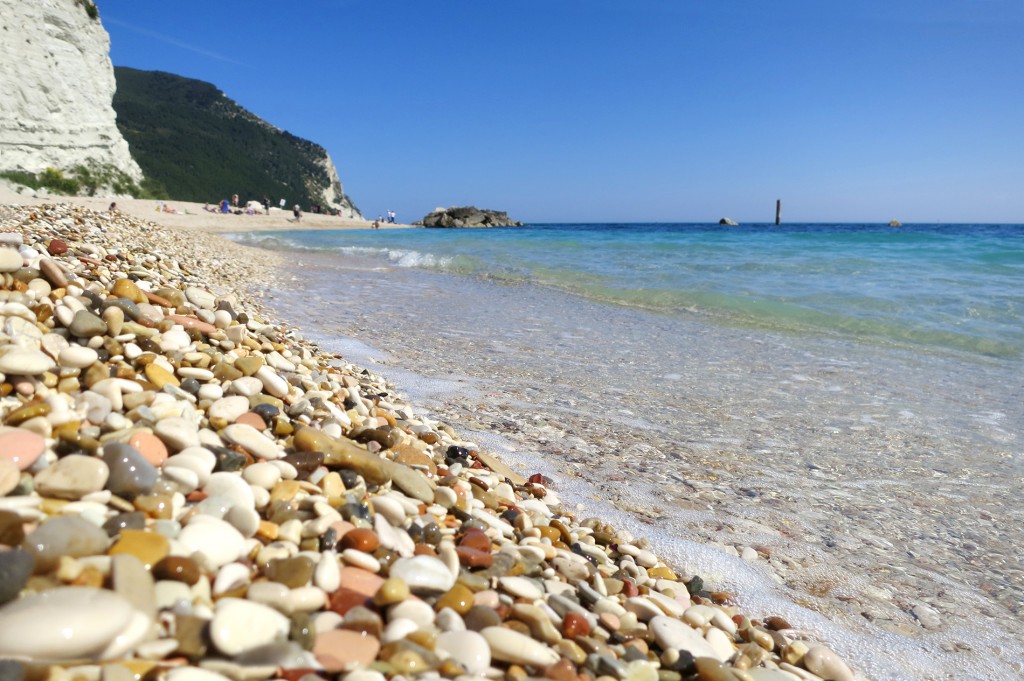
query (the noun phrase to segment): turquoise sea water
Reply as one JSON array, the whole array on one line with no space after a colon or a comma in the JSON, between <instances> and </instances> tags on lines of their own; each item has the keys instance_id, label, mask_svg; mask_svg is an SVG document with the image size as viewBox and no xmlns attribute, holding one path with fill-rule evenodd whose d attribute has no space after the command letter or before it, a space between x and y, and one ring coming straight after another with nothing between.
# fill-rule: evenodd
<instances>
[{"instance_id":1,"label":"turquoise sea water","mask_svg":"<svg viewBox=\"0 0 1024 681\"><path fill-rule=\"evenodd\" d=\"M234 235L240 241L283 252L291 265L284 282L265 292L271 309L324 348L384 376L417 407L526 473L551 476L558 494L580 515L600 515L646 539L672 564L740 595L742 607L758 615L778 614L831 644L869 680L1017 678L1024 670L1024 647L1018 639L1024 612L1024 507L1018 501L1024 482L1024 225L830 225L631 225L550 225L488 230L377 230L261 232ZM755 547L760 557L751 563L734 556Z\"/></svg>"},{"instance_id":2,"label":"turquoise sea water","mask_svg":"<svg viewBox=\"0 0 1024 681\"><path fill-rule=\"evenodd\" d=\"M900 228L858 224L756 225L728 227L687 224L553 224L488 230L291 231L272 235L282 246L364 257L398 266L430 269L514 283L523 282L556 288L588 299L676 314L704 315L724 323L798 334L838 335L868 342L1001 358L1020 357L1024 349L1024 225L907 225Z\"/></svg>"}]
</instances>

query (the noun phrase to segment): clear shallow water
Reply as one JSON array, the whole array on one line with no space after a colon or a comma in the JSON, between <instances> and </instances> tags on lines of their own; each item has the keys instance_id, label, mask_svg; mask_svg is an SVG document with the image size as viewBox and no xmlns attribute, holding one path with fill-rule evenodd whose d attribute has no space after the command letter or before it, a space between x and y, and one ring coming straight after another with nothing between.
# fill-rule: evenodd
<instances>
[{"instance_id":1,"label":"clear shallow water","mask_svg":"<svg viewBox=\"0 0 1024 681\"><path fill-rule=\"evenodd\" d=\"M380 259L391 264L553 287L590 299L672 313L703 314L718 322L792 333L837 335L880 344L964 352L993 357L1021 357L1024 342L1024 225L911 225L900 228L872 225L713 226L686 224L613 224L609 225L550 225L488 230L427 230L336 232L297 231L273 234L285 246Z\"/></svg>"},{"instance_id":2,"label":"clear shallow water","mask_svg":"<svg viewBox=\"0 0 1024 681\"><path fill-rule=\"evenodd\" d=\"M737 262L728 263L719 228L679 227L676 235L639 238L687 241L662 255L673 270L662 277L707 288L710 300L759 297L826 301L833 318L856 319L873 314L890 328L959 328L958 337L997 338L1010 349L946 342L943 335L904 336L766 319L752 321L716 304L658 307L648 294L640 307L554 284L548 271L573 281L600 272L605 282L654 281L654 272L628 272L631 262L654 267L635 244L638 225L629 240L588 227L520 230L293 233L262 243L277 249L291 243L294 280L271 300L282 318L299 323L306 335L391 379L399 390L484 446L533 472L549 474L582 516L601 514L651 540L673 563L738 593L745 608L756 614L778 614L826 639L870 679L1014 678L1022 673L1024 651L1017 640L1024 607L1024 514L1018 502L1024 471L1021 460L1022 403L1019 322L1014 329L1021 280L1019 228L995 228L990 245L953 247L946 227L924 229L931 254L914 262L911 248L900 259L885 248L858 243L822 271L809 264L835 235L815 239L812 228L796 228L779 243L762 246L759 256L733 242ZM926 310L925 291L951 309L1008 309L999 320ZM790 277L764 274L764 252L788 254ZM569 232L595 231L571 258L557 245ZM869 263L844 271L836 264L855 251ZM866 228L862 239L881 240L889 228ZM754 547L760 557L748 563L733 554ZM877 300L880 311L846 300L856 298ZM995 280L987 276L981 262L997 263ZM700 259L708 275L685 273ZM716 277L728 290L721 294L707 284ZM878 291L862 282L890 278Z\"/></svg>"}]
</instances>

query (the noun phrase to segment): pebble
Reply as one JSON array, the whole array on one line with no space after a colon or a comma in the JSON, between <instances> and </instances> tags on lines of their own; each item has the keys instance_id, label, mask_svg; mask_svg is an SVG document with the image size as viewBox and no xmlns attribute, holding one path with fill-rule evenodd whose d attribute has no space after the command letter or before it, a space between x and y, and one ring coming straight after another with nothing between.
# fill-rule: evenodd
<instances>
[{"instance_id":1,"label":"pebble","mask_svg":"<svg viewBox=\"0 0 1024 681\"><path fill-rule=\"evenodd\" d=\"M685 651L696 657L709 657L721 660L719 654L703 637L699 631L682 621L665 615L659 615L651 619L649 626L651 631L659 645L664 649L681 650Z\"/></svg>"},{"instance_id":2,"label":"pebble","mask_svg":"<svg viewBox=\"0 0 1024 681\"><path fill-rule=\"evenodd\" d=\"M50 357L41 351L8 345L5 349L0 349L0 373L11 375L17 375L34 376L42 374L55 368L56 364Z\"/></svg>"},{"instance_id":3,"label":"pebble","mask_svg":"<svg viewBox=\"0 0 1024 681\"><path fill-rule=\"evenodd\" d=\"M19 470L26 470L34 464L46 449L46 443L44 438L38 434L21 428L12 428L0 426L0 457L9 461L16 465Z\"/></svg>"},{"instance_id":4,"label":"pebble","mask_svg":"<svg viewBox=\"0 0 1024 681\"><path fill-rule=\"evenodd\" d=\"M312 651L318 661L328 673L334 673L346 670L358 665L367 665L375 660L380 648L380 643L377 639L362 632L350 631L341 629L322 632L317 634L314 646Z\"/></svg>"},{"instance_id":5,"label":"pebble","mask_svg":"<svg viewBox=\"0 0 1024 681\"><path fill-rule=\"evenodd\" d=\"M449 631L439 635L436 642L436 650L449 655L457 662L465 668L467 673L471 675L481 674L489 668L491 663L491 650L487 639L479 633L471 631Z\"/></svg>"},{"instance_id":6,"label":"pebble","mask_svg":"<svg viewBox=\"0 0 1024 681\"><path fill-rule=\"evenodd\" d=\"M224 428L221 432L221 436L226 440L243 448L254 456L264 459L278 459L285 455L283 449L250 425L242 423L234 423Z\"/></svg>"},{"instance_id":7,"label":"pebble","mask_svg":"<svg viewBox=\"0 0 1024 681\"><path fill-rule=\"evenodd\" d=\"M209 634L212 641L219 651L230 657L234 657L256 648L287 639L290 625L288 618L270 607L239 598L223 598L217 601L214 616L210 623Z\"/></svg>"},{"instance_id":8,"label":"pebble","mask_svg":"<svg viewBox=\"0 0 1024 681\"><path fill-rule=\"evenodd\" d=\"M142 639L148 631L149 621L134 609L126 599L109 590L84 587L60 587L33 594L7 604L0 609L0 656L28 659L38 662L50 662L68 659L83 659L98 660L118 657Z\"/></svg>"},{"instance_id":9,"label":"pebble","mask_svg":"<svg viewBox=\"0 0 1024 681\"><path fill-rule=\"evenodd\" d=\"M109 468L109 477L105 487L115 494L127 499L134 499L137 495L145 494L152 490L159 476L157 469L137 450L129 444L115 442L103 446L103 460Z\"/></svg>"},{"instance_id":10,"label":"pebble","mask_svg":"<svg viewBox=\"0 0 1024 681\"><path fill-rule=\"evenodd\" d=\"M5 247L0 248L0 273L14 272L20 269L23 265L23 259L20 253L16 249Z\"/></svg>"},{"instance_id":11,"label":"pebble","mask_svg":"<svg viewBox=\"0 0 1024 681\"><path fill-rule=\"evenodd\" d=\"M62 556L77 557L101 554L106 551L109 541L106 533L95 524L76 515L54 516L41 524L27 536L23 545L35 558L37 569L44 570L56 565Z\"/></svg>"},{"instance_id":12,"label":"pebble","mask_svg":"<svg viewBox=\"0 0 1024 681\"><path fill-rule=\"evenodd\" d=\"M59 459L52 465L39 472L35 478L35 488L45 496L75 500L79 499L86 495L102 490L107 483L110 473L108 465L101 459L91 456L72 454Z\"/></svg>"},{"instance_id":13,"label":"pebble","mask_svg":"<svg viewBox=\"0 0 1024 681\"><path fill-rule=\"evenodd\" d=\"M407 584L413 593L447 592L455 583L455 578L445 564L436 558L422 555L409 558L400 558L391 565L390 572L391 576L401 579Z\"/></svg>"},{"instance_id":14,"label":"pebble","mask_svg":"<svg viewBox=\"0 0 1024 681\"><path fill-rule=\"evenodd\" d=\"M491 654L494 659L509 663L539 667L555 664L560 658L559 654L543 643L523 634L504 627L488 627L479 632L490 647Z\"/></svg>"},{"instance_id":15,"label":"pebble","mask_svg":"<svg viewBox=\"0 0 1024 681\"><path fill-rule=\"evenodd\" d=\"M807 670L823 678L832 681L854 681L854 674L850 669L830 648L818 645L810 647L803 659L803 663Z\"/></svg>"},{"instance_id":16,"label":"pebble","mask_svg":"<svg viewBox=\"0 0 1024 681\"><path fill-rule=\"evenodd\" d=\"M76 369L83 369L90 366L96 362L98 358L98 354L96 350L82 345L72 344L61 350L58 356L58 362L61 367Z\"/></svg>"},{"instance_id":17,"label":"pebble","mask_svg":"<svg viewBox=\"0 0 1024 681\"><path fill-rule=\"evenodd\" d=\"M197 516L179 533L178 540L190 553L200 552L213 567L218 568L241 557L245 549L245 539L237 529L227 522L208 516Z\"/></svg>"},{"instance_id":18,"label":"pebble","mask_svg":"<svg viewBox=\"0 0 1024 681\"><path fill-rule=\"evenodd\" d=\"M35 561L32 554L19 548L10 550L0 551L0 606L15 599L32 574Z\"/></svg>"}]
</instances>

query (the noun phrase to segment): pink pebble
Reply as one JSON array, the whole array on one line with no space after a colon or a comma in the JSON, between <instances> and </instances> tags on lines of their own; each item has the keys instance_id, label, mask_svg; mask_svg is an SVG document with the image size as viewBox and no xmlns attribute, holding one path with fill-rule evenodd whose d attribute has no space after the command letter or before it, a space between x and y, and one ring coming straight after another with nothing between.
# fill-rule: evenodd
<instances>
[{"instance_id":1,"label":"pink pebble","mask_svg":"<svg viewBox=\"0 0 1024 681\"><path fill-rule=\"evenodd\" d=\"M168 315L164 318L170 320L174 323L182 325L186 329L195 329L203 333L212 333L216 331L216 326L202 321L195 317L176 315Z\"/></svg>"},{"instance_id":2,"label":"pink pebble","mask_svg":"<svg viewBox=\"0 0 1024 681\"><path fill-rule=\"evenodd\" d=\"M380 642L375 638L363 632L337 629L323 632L317 634L312 652L327 672L333 673L340 672L355 666L367 665L374 661L380 648Z\"/></svg>"},{"instance_id":3,"label":"pink pebble","mask_svg":"<svg viewBox=\"0 0 1024 681\"><path fill-rule=\"evenodd\" d=\"M129 441L129 445L136 449L149 463L156 467L161 467L168 457L168 451L165 445L158 437L151 433L144 431L140 431L133 434Z\"/></svg>"},{"instance_id":4,"label":"pink pebble","mask_svg":"<svg viewBox=\"0 0 1024 681\"><path fill-rule=\"evenodd\" d=\"M344 566L341 571L341 586L369 597L373 596L384 582L383 578L376 574L368 571L364 569L352 566Z\"/></svg>"},{"instance_id":5,"label":"pink pebble","mask_svg":"<svg viewBox=\"0 0 1024 681\"><path fill-rule=\"evenodd\" d=\"M33 432L22 429L15 428L0 432L0 457L12 461L22 471L28 469L42 455L46 448L45 438Z\"/></svg>"},{"instance_id":6,"label":"pink pebble","mask_svg":"<svg viewBox=\"0 0 1024 681\"><path fill-rule=\"evenodd\" d=\"M257 413L249 411L239 416L235 421L236 424L244 424L249 425L260 431L266 430L267 424Z\"/></svg>"}]
</instances>

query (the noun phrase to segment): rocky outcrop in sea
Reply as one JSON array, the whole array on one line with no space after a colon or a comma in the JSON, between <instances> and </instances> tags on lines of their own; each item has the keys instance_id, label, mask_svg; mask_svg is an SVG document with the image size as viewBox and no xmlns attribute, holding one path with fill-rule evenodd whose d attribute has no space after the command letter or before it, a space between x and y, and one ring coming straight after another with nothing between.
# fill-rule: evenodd
<instances>
[{"instance_id":1,"label":"rocky outcrop in sea","mask_svg":"<svg viewBox=\"0 0 1024 681\"><path fill-rule=\"evenodd\" d=\"M462 207L438 208L426 216L418 223L425 227L438 228L508 227L515 226L522 226L524 223L509 219L507 212L470 207Z\"/></svg>"}]
</instances>

